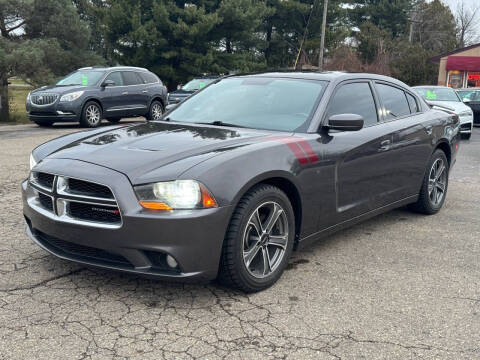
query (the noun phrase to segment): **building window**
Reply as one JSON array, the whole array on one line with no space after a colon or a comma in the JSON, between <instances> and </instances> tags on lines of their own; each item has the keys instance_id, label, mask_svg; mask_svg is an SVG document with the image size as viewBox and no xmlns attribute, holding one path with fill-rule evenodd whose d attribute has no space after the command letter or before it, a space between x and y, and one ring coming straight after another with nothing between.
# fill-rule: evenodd
<instances>
[{"instance_id":1,"label":"building window","mask_svg":"<svg viewBox=\"0 0 480 360\"><path fill-rule=\"evenodd\" d=\"M456 89L457 88L462 88L463 86L463 77L464 73L460 71L450 71L448 75L448 86Z\"/></svg>"},{"instance_id":2,"label":"building window","mask_svg":"<svg viewBox=\"0 0 480 360\"><path fill-rule=\"evenodd\" d=\"M469 72L468 74L468 78L467 87L480 87L480 72Z\"/></svg>"}]
</instances>

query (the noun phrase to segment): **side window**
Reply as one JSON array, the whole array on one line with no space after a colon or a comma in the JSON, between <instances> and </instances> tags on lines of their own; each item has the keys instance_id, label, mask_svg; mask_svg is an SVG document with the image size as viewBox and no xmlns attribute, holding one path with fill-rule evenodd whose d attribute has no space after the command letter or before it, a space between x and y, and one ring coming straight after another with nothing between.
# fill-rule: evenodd
<instances>
[{"instance_id":1,"label":"side window","mask_svg":"<svg viewBox=\"0 0 480 360\"><path fill-rule=\"evenodd\" d=\"M113 86L123 86L123 79L120 72L116 71L118 72L113 72L108 75L105 80L111 80L115 82L115 85Z\"/></svg>"},{"instance_id":2,"label":"side window","mask_svg":"<svg viewBox=\"0 0 480 360\"><path fill-rule=\"evenodd\" d=\"M142 84L143 82L138 76L135 72L131 71L123 71L122 73L124 81L124 84L125 86Z\"/></svg>"},{"instance_id":3,"label":"side window","mask_svg":"<svg viewBox=\"0 0 480 360\"><path fill-rule=\"evenodd\" d=\"M138 73L146 84L152 83L156 83L159 81L157 77L152 73L145 72L141 72L139 73Z\"/></svg>"},{"instance_id":4,"label":"side window","mask_svg":"<svg viewBox=\"0 0 480 360\"><path fill-rule=\"evenodd\" d=\"M335 93L329 105L327 113L328 118L334 115L347 114L347 113L361 115L364 119L364 127L377 124L377 112L373 96L369 84L365 82L359 82L357 83L353 83L342 85Z\"/></svg>"},{"instance_id":5,"label":"side window","mask_svg":"<svg viewBox=\"0 0 480 360\"><path fill-rule=\"evenodd\" d=\"M410 114L410 108L404 91L400 89L393 86L377 83L376 87L381 100L384 107L383 111L384 115L387 120L391 120L400 117L405 116Z\"/></svg>"},{"instance_id":6,"label":"side window","mask_svg":"<svg viewBox=\"0 0 480 360\"><path fill-rule=\"evenodd\" d=\"M420 112L417 101L416 101L415 97L408 93L406 93L407 98L409 106L410 106L410 111L412 114Z\"/></svg>"}]
</instances>

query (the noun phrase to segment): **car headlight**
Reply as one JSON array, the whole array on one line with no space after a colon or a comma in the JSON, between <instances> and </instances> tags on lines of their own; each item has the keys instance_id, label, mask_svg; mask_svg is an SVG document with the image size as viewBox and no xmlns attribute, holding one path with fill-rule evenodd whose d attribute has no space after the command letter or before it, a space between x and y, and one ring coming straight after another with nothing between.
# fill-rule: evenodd
<instances>
[{"instance_id":1,"label":"car headlight","mask_svg":"<svg viewBox=\"0 0 480 360\"><path fill-rule=\"evenodd\" d=\"M29 162L30 170L32 170L35 165L36 167L37 162L34 157L32 153L31 152Z\"/></svg>"},{"instance_id":2,"label":"car headlight","mask_svg":"<svg viewBox=\"0 0 480 360\"><path fill-rule=\"evenodd\" d=\"M159 182L135 187L135 191L139 200L140 205L146 209L155 210L164 210L195 209L219 207L214 198L204 186L196 181L192 180L175 180L177 181Z\"/></svg>"},{"instance_id":3,"label":"car headlight","mask_svg":"<svg viewBox=\"0 0 480 360\"><path fill-rule=\"evenodd\" d=\"M26 101L27 103L30 102L31 94L31 93L30 91L27 95Z\"/></svg>"},{"instance_id":4,"label":"car headlight","mask_svg":"<svg viewBox=\"0 0 480 360\"><path fill-rule=\"evenodd\" d=\"M84 91L78 91L70 93L61 96L60 101L63 102L69 102L73 101L77 99L81 96L83 95Z\"/></svg>"},{"instance_id":5,"label":"car headlight","mask_svg":"<svg viewBox=\"0 0 480 360\"><path fill-rule=\"evenodd\" d=\"M473 114L473 112L471 110L467 110L462 112L458 115L461 116L472 116Z\"/></svg>"}]
</instances>

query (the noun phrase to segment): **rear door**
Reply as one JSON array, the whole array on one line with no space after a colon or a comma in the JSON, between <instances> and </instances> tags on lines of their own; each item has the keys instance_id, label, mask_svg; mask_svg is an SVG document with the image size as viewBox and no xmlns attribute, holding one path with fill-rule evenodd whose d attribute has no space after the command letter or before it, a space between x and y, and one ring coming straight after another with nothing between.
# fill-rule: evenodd
<instances>
[{"instance_id":1,"label":"rear door","mask_svg":"<svg viewBox=\"0 0 480 360\"><path fill-rule=\"evenodd\" d=\"M380 123L378 98L374 95L372 82L368 80L356 80L338 85L328 104L325 122L330 116L349 113L361 115L364 119L364 128L359 131L329 131L328 144L319 144L317 151L321 153L327 152L325 156L335 161L335 186L336 198L335 211L323 211L319 216L319 227L324 228L360 215L378 207L388 202L392 179L391 166L392 159L389 151L392 141L392 132L388 124Z\"/></svg>"},{"instance_id":2,"label":"rear door","mask_svg":"<svg viewBox=\"0 0 480 360\"><path fill-rule=\"evenodd\" d=\"M393 187L392 190L392 195L398 200L406 198L410 196L418 194L424 174L426 164L431 154L430 134L433 130L432 126L427 121L416 96L407 90L390 83L376 81L375 86L382 108L382 112L383 121L387 123L391 127L393 136L393 142L390 151L393 162L392 161L390 170L394 175L391 179Z\"/></svg>"},{"instance_id":3,"label":"rear door","mask_svg":"<svg viewBox=\"0 0 480 360\"><path fill-rule=\"evenodd\" d=\"M125 87L125 105L128 109L128 115L132 116L135 115L142 115L146 113L147 109L147 102L144 91L146 86L143 83L143 79L134 71L122 71L122 74Z\"/></svg>"}]
</instances>

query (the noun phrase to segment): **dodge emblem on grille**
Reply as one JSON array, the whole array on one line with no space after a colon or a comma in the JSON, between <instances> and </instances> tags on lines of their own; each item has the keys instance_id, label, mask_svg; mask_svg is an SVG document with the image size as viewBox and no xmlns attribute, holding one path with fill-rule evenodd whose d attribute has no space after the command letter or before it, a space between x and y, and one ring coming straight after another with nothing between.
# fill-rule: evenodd
<instances>
[{"instance_id":1,"label":"dodge emblem on grille","mask_svg":"<svg viewBox=\"0 0 480 360\"><path fill-rule=\"evenodd\" d=\"M119 210L118 209L114 209L110 210L111 209L106 209L94 207L91 207L92 211L95 211L108 213L115 214L115 215L119 214Z\"/></svg>"}]
</instances>

